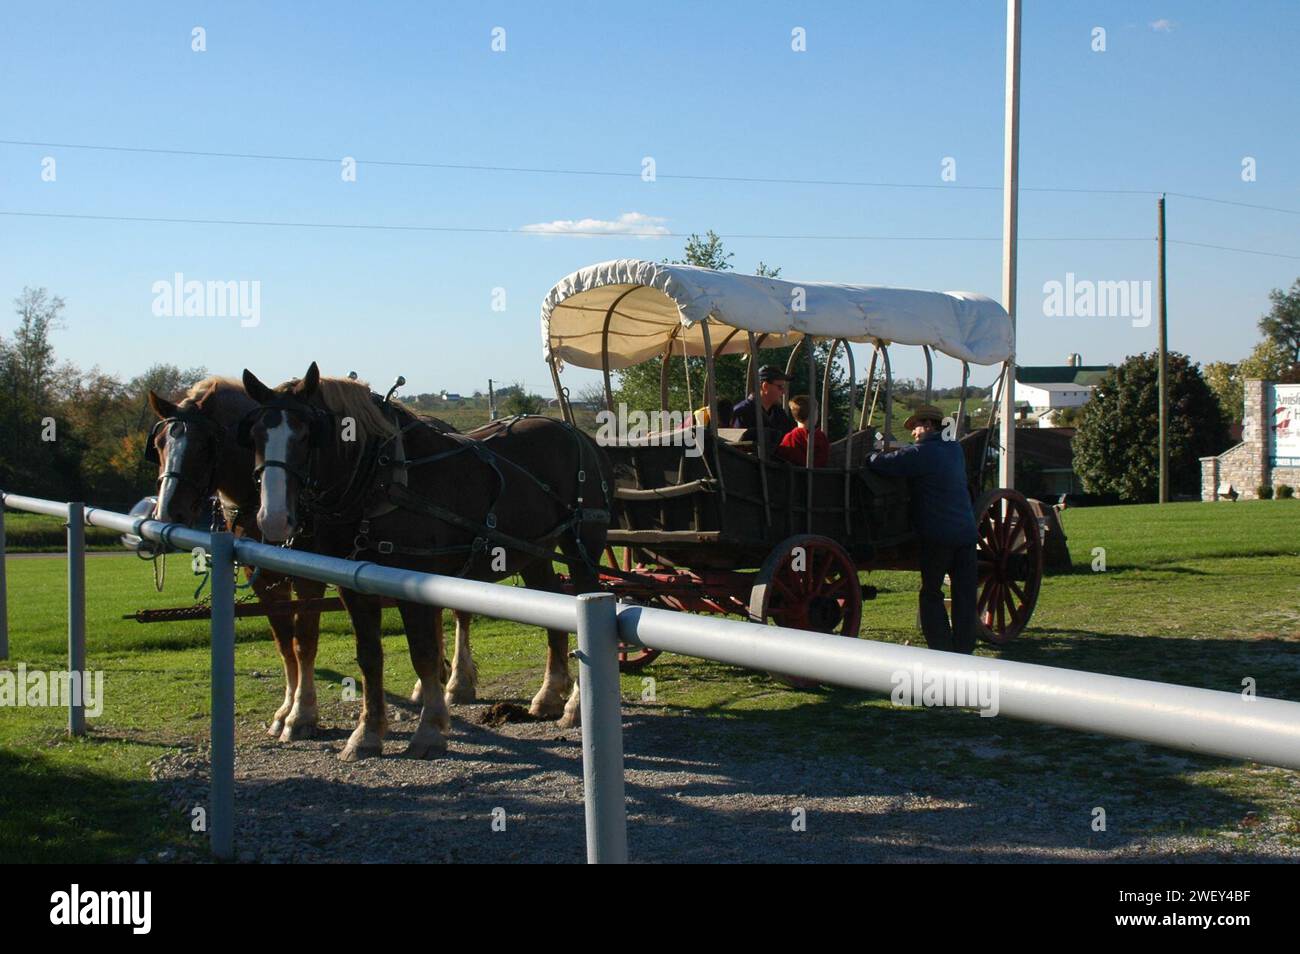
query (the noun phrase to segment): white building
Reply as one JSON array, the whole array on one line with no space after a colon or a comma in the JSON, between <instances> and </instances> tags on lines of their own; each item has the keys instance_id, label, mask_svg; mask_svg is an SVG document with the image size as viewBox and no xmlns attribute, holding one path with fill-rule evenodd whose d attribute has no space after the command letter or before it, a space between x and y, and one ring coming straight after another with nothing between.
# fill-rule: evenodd
<instances>
[{"instance_id":1,"label":"white building","mask_svg":"<svg viewBox=\"0 0 1300 954\"><path fill-rule=\"evenodd\" d=\"M1040 417L1048 412L1065 408L1082 406L1090 400L1094 386L1074 383L1043 382L1037 383L1027 383L1017 380L1014 395L1016 403L1028 405L1036 415Z\"/></svg>"}]
</instances>

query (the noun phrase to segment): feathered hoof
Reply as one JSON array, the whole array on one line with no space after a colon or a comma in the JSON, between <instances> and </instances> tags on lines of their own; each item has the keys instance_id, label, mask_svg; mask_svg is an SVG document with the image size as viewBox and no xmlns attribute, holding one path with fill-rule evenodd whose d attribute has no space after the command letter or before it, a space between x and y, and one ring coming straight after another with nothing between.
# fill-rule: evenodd
<instances>
[{"instance_id":1,"label":"feathered hoof","mask_svg":"<svg viewBox=\"0 0 1300 954\"><path fill-rule=\"evenodd\" d=\"M472 704L477 701L476 688L472 683L461 683L453 680L447 687L444 697L445 701L448 705L459 704Z\"/></svg>"},{"instance_id":2,"label":"feathered hoof","mask_svg":"<svg viewBox=\"0 0 1300 954\"><path fill-rule=\"evenodd\" d=\"M533 699L528 712L534 719L546 720L559 718L564 713L565 701L558 693L552 693L546 694L540 693Z\"/></svg>"},{"instance_id":3,"label":"feathered hoof","mask_svg":"<svg viewBox=\"0 0 1300 954\"><path fill-rule=\"evenodd\" d=\"M404 757L418 759L434 759L440 757L446 753L448 744L446 738L440 732L430 731L426 733L420 731L413 737L404 753Z\"/></svg>"},{"instance_id":4,"label":"feathered hoof","mask_svg":"<svg viewBox=\"0 0 1300 954\"><path fill-rule=\"evenodd\" d=\"M281 742L290 742L314 738L317 733L317 726L315 722L302 722L300 723L286 723L279 738Z\"/></svg>"},{"instance_id":5,"label":"feathered hoof","mask_svg":"<svg viewBox=\"0 0 1300 954\"><path fill-rule=\"evenodd\" d=\"M369 758L382 756L382 738L378 733L368 732L363 727L359 727L352 735L339 756L340 760L346 762L354 762Z\"/></svg>"}]
</instances>

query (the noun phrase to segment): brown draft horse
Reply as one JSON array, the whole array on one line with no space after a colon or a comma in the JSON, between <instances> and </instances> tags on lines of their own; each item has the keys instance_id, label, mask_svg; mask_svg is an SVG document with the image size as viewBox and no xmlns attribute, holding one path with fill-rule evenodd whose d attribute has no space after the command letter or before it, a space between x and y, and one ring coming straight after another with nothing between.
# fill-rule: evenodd
<instances>
[{"instance_id":1,"label":"brown draft horse","mask_svg":"<svg viewBox=\"0 0 1300 954\"><path fill-rule=\"evenodd\" d=\"M462 435L437 432L400 405L377 402L367 387L349 379L321 378L314 362L303 377L270 389L246 369L244 388L263 407L244 423L245 438L254 448L262 488L258 522L267 541L284 541L308 526L315 552L414 570L493 581L518 573L529 588L559 591L550 555L558 544L579 593L597 590L596 562L604 547L614 486L611 464L593 439L562 422L542 417L511 418ZM339 758L347 761L381 754L386 725L379 599L370 595L340 590L355 629L364 692L359 722ZM411 658L423 688L421 719L406 755L433 758L445 751L451 716L437 687L443 652L441 631L433 624L441 609L399 600ZM546 674L529 710L537 717L561 717L561 726L578 722L578 696L568 670L568 633L549 629Z\"/></svg>"},{"instance_id":2,"label":"brown draft horse","mask_svg":"<svg viewBox=\"0 0 1300 954\"><path fill-rule=\"evenodd\" d=\"M153 518L190 525L197 521L214 492L219 497L227 525L238 536L262 540L256 520L259 492L255 479L253 452L236 444L239 423L258 406L236 380L213 376L195 383L178 405L150 391L148 403L159 419L146 444L145 457L159 466L159 488ZM318 718L314 671L319 631L319 612L276 612L274 606L287 603L296 595L300 599L320 598L326 584L248 568L244 569L259 600L273 610L266 614L282 660L285 678L284 700L272 718L267 734L285 742L313 736ZM447 702L473 702L475 697L476 671L469 649L469 614L457 613L456 670L447 688ZM452 429L437 420L434 425Z\"/></svg>"}]
</instances>

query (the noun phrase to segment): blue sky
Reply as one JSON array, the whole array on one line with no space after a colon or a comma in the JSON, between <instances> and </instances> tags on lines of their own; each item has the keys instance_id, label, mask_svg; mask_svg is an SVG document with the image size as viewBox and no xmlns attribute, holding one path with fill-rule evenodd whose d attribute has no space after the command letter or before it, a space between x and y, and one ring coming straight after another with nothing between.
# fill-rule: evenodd
<instances>
[{"instance_id":1,"label":"blue sky","mask_svg":"<svg viewBox=\"0 0 1300 954\"><path fill-rule=\"evenodd\" d=\"M922 3L508 4L6 3L0 28L0 139L323 158L330 162L250 160L0 144L0 210L109 216L326 222L504 229L569 219L615 222L632 212L673 233L896 237L892 239L727 238L737 268L779 264L784 277L1001 293L999 241L899 241L900 236L999 238L1001 201L1001 177L1005 4L992 1ZM540 346L538 306L551 285L578 266L616 257L676 258L684 240L445 231L366 231L0 216L0 290L8 300L25 285L44 286L68 299L60 356L129 377L156 360L236 374L246 364L270 382L296 375L314 358L328 374L356 370L378 384L405 373L411 390L484 388L488 377L550 391ZM1297 126L1299 4L1287 3L1026 3L1022 30L1022 186L1147 191L1151 194L1022 193L1018 345L1021 364L1059 363L1072 351L1097 364L1154 348L1156 329L1121 319L1045 317L1045 281L1155 279L1155 191L1179 192L1300 210L1300 131ZM1300 277L1300 215L1170 197L1169 238L1293 255L1292 259L1171 244L1169 250L1170 345L1202 361L1242 358L1252 347L1269 292ZM188 279L260 281L261 322L154 316L152 284L179 272ZM673 180L671 174L938 184L936 189ZM366 159L632 173L604 176L369 166ZM898 348L897 373L920 374L920 355ZM342 182L337 157L360 159L357 182ZM654 156L660 178L650 184L639 177L643 156ZM956 182L940 181L943 158L956 159ZM792 28L806 29L807 51L791 50ZM56 159L57 180L41 181L43 157ZM206 52L191 50L193 27L206 29ZM1242 158L1255 158L1257 181L1242 181ZM490 49L493 27L505 28L505 52ZM1106 29L1106 51L1093 52L1093 28ZM492 310L493 288L506 289L506 310ZM943 363L939 381L956 383L956 363Z\"/></svg>"}]
</instances>

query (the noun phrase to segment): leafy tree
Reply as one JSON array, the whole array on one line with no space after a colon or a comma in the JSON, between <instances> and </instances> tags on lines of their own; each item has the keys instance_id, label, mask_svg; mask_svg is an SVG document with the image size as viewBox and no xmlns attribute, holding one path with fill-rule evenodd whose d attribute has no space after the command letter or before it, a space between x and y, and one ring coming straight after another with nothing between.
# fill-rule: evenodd
<instances>
[{"instance_id":1,"label":"leafy tree","mask_svg":"<svg viewBox=\"0 0 1300 954\"><path fill-rule=\"evenodd\" d=\"M504 390L506 396L502 401L499 395L503 392L498 392L498 407L503 416L511 416L541 413L546 403L545 399L540 396L527 393L525 387L521 384L516 384Z\"/></svg>"},{"instance_id":2,"label":"leafy tree","mask_svg":"<svg viewBox=\"0 0 1300 954\"><path fill-rule=\"evenodd\" d=\"M1259 320L1258 326L1260 331L1271 341L1279 345L1287 356L1290 365L1300 364L1300 279L1296 279L1288 293L1278 289L1271 290L1269 297L1272 303L1272 310Z\"/></svg>"},{"instance_id":3,"label":"leafy tree","mask_svg":"<svg viewBox=\"0 0 1300 954\"><path fill-rule=\"evenodd\" d=\"M50 332L62 327L61 315L66 303L60 296L50 296L45 288L33 289L25 286L21 295L14 299L15 310L19 317L19 322L10 351L9 362L18 392L29 401L39 405L48 398L51 380L55 367L54 348L50 338Z\"/></svg>"},{"instance_id":4,"label":"leafy tree","mask_svg":"<svg viewBox=\"0 0 1300 954\"><path fill-rule=\"evenodd\" d=\"M687 264L717 270L731 270L730 260L734 254L724 251L722 241L713 230L709 230L703 238L695 233L688 237L685 248L685 258L673 264ZM768 274L763 271L758 271L759 275ZM767 268L761 262L760 268Z\"/></svg>"},{"instance_id":5,"label":"leafy tree","mask_svg":"<svg viewBox=\"0 0 1300 954\"><path fill-rule=\"evenodd\" d=\"M1115 493L1128 502L1149 502L1158 499L1158 356L1155 352L1128 357L1121 365L1110 370L1094 390L1093 397L1084 408L1078 431L1073 440L1074 466L1088 493ZM1227 421L1219 402L1196 365L1179 352L1168 353L1170 482L1170 493L1187 494L1198 492L1200 479L1199 457L1219 454L1228 444Z\"/></svg>"},{"instance_id":6,"label":"leafy tree","mask_svg":"<svg viewBox=\"0 0 1300 954\"><path fill-rule=\"evenodd\" d=\"M1257 379L1300 384L1300 363L1292 361L1284 345L1272 339L1265 339L1257 344L1248 357L1237 363L1225 362L1211 362L1205 366L1204 373L1207 383L1215 393L1230 422L1241 423L1244 403L1244 380Z\"/></svg>"},{"instance_id":7,"label":"leafy tree","mask_svg":"<svg viewBox=\"0 0 1300 954\"><path fill-rule=\"evenodd\" d=\"M1207 384L1215 394L1229 422L1240 423L1242 416L1244 396L1240 362L1215 361L1204 366L1203 375Z\"/></svg>"},{"instance_id":8,"label":"leafy tree","mask_svg":"<svg viewBox=\"0 0 1300 954\"><path fill-rule=\"evenodd\" d=\"M1240 380L1255 379L1278 381L1292 381L1300 367L1291 357L1284 345L1271 339L1258 343L1250 355L1239 364Z\"/></svg>"}]
</instances>

